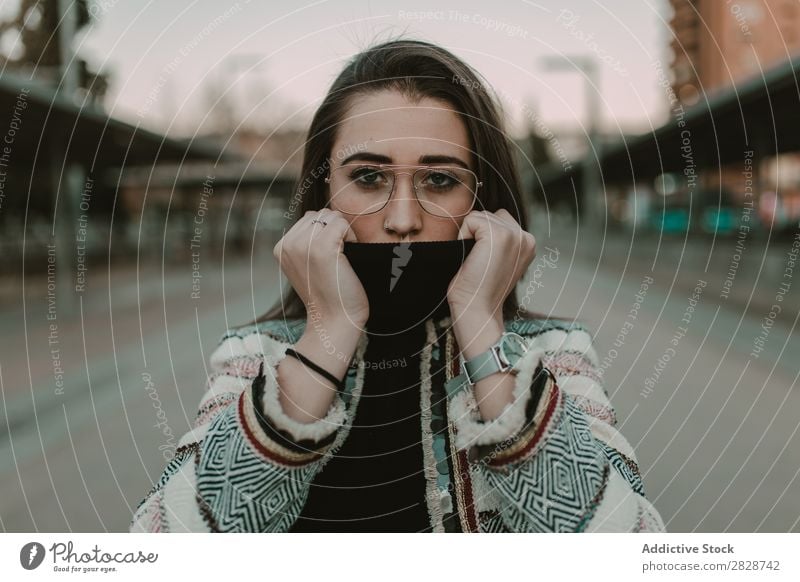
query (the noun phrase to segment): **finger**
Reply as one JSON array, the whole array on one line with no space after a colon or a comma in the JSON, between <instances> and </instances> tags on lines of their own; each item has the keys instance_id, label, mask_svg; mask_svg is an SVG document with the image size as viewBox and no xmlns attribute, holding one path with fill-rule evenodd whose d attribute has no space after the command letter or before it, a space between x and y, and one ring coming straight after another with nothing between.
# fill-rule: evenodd
<instances>
[{"instance_id":1,"label":"finger","mask_svg":"<svg viewBox=\"0 0 800 582\"><path fill-rule=\"evenodd\" d=\"M283 247L284 237L283 237L277 241L273 248L273 257L280 262L280 258L283 252Z\"/></svg>"},{"instance_id":2,"label":"finger","mask_svg":"<svg viewBox=\"0 0 800 582\"><path fill-rule=\"evenodd\" d=\"M492 215L496 221L502 224L502 227L515 235L517 240L527 254L534 246L533 235L524 230L516 220L513 215L505 209L499 209Z\"/></svg>"},{"instance_id":3,"label":"finger","mask_svg":"<svg viewBox=\"0 0 800 582\"><path fill-rule=\"evenodd\" d=\"M481 218L482 211L470 211L464 218L458 232L457 240L472 238L477 240L480 236L479 232L486 228L486 223L485 219Z\"/></svg>"},{"instance_id":4,"label":"finger","mask_svg":"<svg viewBox=\"0 0 800 582\"><path fill-rule=\"evenodd\" d=\"M485 238L491 239L495 236L499 236L503 233L507 233L520 229L514 227L491 212L485 211L472 211L465 219L466 225L462 223L462 229L466 228L469 233L473 234L475 239L478 240ZM466 218L470 218L469 223Z\"/></svg>"},{"instance_id":5,"label":"finger","mask_svg":"<svg viewBox=\"0 0 800 582\"><path fill-rule=\"evenodd\" d=\"M317 220L327 223L327 225L319 222L314 223L322 228L327 228L330 223L335 220L342 218L343 220L343 215L338 211L328 208L323 208L318 211L316 216Z\"/></svg>"},{"instance_id":6,"label":"finger","mask_svg":"<svg viewBox=\"0 0 800 582\"><path fill-rule=\"evenodd\" d=\"M350 226L349 223L348 225L344 241L354 242L358 242L358 240L354 232Z\"/></svg>"},{"instance_id":7,"label":"finger","mask_svg":"<svg viewBox=\"0 0 800 582\"><path fill-rule=\"evenodd\" d=\"M506 232L511 232L519 234L523 232L519 224L507 210L503 209L499 209L498 211L492 212L487 212L486 214L492 225Z\"/></svg>"},{"instance_id":8,"label":"finger","mask_svg":"<svg viewBox=\"0 0 800 582\"><path fill-rule=\"evenodd\" d=\"M344 240L352 242L358 242L356 235L350 226L350 222L340 212L333 210L329 210L319 219L327 222L327 226L323 226L326 237L330 237L334 244Z\"/></svg>"},{"instance_id":9,"label":"finger","mask_svg":"<svg viewBox=\"0 0 800 582\"><path fill-rule=\"evenodd\" d=\"M297 228L297 231L300 231L309 227L312 227L316 224L311 222L313 220L318 217L318 211L310 210L305 212L301 218L295 223L294 228Z\"/></svg>"},{"instance_id":10,"label":"finger","mask_svg":"<svg viewBox=\"0 0 800 582\"><path fill-rule=\"evenodd\" d=\"M518 228L521 228L520 224L508 210L503 208L497 210L494 214L495 217L501 220L505 223Z\"/></svg>"},{"instance_id":11,"label":"finger","mask_svg":"<svg viewBox=\"0 0 800 582\"><path fill-rule=\"evenodd\" d=\"M332 210L323 208L318 211L315 211L315 216L311 219L312 235L311 235L314 239L318 239L321 237L327 238L326 231L330 232L332 223L338 213Z\"/></svg>"},{"instance_id":12,"label":"finger","mask_svg":"<svg viewBox=\"0 0 800 582\"><path fill-rule=\"evenodd\" d=\"M306 228L306 224L311 220L316 213L316 211L307 211L294 223L288 228L284 228L282 235L273 248L273 256L279 261L286 250L290 245L290 241L296 240L300 233Z\"/></svg>"},{"instance_id":13,"label":"finger","mask_svg":"<svg viewBox=\"0 0 800 582\"><path fill-rule=\"evenodd\" d=\"M316 211L313 211L313 215L309 216L310 220L311 226L317 226L322 227L322 225L319 221L328 221L325 217L325 209L321 209Z\"/></svg>"}]
</instances>

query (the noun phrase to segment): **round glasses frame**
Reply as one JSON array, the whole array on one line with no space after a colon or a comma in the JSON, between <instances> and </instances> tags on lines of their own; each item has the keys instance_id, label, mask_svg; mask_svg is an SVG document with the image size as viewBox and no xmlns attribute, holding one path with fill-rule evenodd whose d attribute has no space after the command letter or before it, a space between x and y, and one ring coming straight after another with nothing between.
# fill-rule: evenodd
<instances>
[{"instance_id":1,"label":"round glasses frame","mask_svg":"<svg viewBox=\"0 0 800 582\"><path fill-rule=\"evenodd\" d=\"M468 172L474 177L475 183L475 188L473 192L473 201L469 211L463 214L458 215L457 217L466 216L473 208L477 199L477 194L483 183L478 180L478 176L471 170L458 166L411 166L396 164L359 164L356 163L339 166L332 169L324 179L325 183L330 184L331 180L330 175L332 171L349 167L367 166L382 169L391 169L394 175L392 184L392 188L386 201L381 207L374 211L362 213L353 213L341 210L339 212L353 216L362 216L374 214L381 211L387 206L393 195L397 181L397 175L404 174L411 175L415 198L422 209L427 213L437 217L442 218L443 216L431 212L427 210L419 199L416 185L414 177L417 173L423 170L442 170L448 167L457 167L459 170ZM398 172L393 168L410 168L414 168L414 172ZM329 208L330 198L324 206Z\"/></svg>"}]
</instances>

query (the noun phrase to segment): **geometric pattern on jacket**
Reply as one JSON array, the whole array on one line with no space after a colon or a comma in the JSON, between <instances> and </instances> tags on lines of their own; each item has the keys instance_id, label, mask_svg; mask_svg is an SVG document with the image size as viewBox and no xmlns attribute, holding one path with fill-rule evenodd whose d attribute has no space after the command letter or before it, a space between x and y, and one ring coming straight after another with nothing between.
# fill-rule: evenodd
<instances>
[{"instance_id":1,"label":"geometric pattern on jacket","mask_svg":"<svg viewBox=\"0 0 800 582\"><path fill-rule=\"evenodd\" d=\"M664 532L663 518L646 497L636 454L617 428L616 415L598 371L598 358L590 332L582 323L553 319L517 319L504 323L507 330L523 335L529 349L516 366L514 398L499 417L487 422L482 419L472 390L463 390L448 403L439 381L431 382L433 366L444 367L446 381L458 373L458 349L449 318L426 320L427 338L420 363L421 433L427 489L426 501L432 531L493 532ZM326 416L310 423L299 423L285 414L278 399L277 366L288 348L300 339L306 325L305 319L268 321L225 331L210 358L211 369L192 429L181 437L175 455L133 513L129 529L133 532L286 532L302 511L312 480L346 440L356 412L364 378L364 354L368 337L363 333L354 356L358 365L348 369L344 391L338 392ZM432 419L445 402L446 430L432 431ZM540 364L548 372L546 383L531 381ZM260 368L263 372L260 389L254 389ZM443 477L438 470L444 461L447 471Z\"/></svg>"}]
</instances>

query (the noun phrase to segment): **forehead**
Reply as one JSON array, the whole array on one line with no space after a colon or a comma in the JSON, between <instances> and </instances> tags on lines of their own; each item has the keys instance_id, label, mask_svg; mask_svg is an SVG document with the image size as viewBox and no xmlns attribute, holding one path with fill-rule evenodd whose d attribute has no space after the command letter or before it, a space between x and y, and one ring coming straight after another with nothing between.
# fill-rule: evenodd
<instances>
[{"instance_id":1,"label":"forehead","mask_svg":"<svg viewBox=\"0 0 800 582\"><path fill-rule=\"evenodd\" d=\"M445 101L424 97L418 102L413 102L397 91L388 90L356 96L338 128L336 143L342 146L346 144L363 146L370 151L394 151L399 154L405 151L418 153L423 146L427 153L438 152L460 153L464 155L471 147L467 127L457 112Z\"/></svg>"}]
</instances>

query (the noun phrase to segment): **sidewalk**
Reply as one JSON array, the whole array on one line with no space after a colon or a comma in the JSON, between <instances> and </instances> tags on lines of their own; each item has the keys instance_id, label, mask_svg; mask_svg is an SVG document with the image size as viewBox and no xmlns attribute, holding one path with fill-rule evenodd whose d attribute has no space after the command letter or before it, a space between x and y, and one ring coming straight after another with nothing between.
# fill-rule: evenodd
<instances>
[{"instance_id":1,"label":"sidewalk","mask_svg":"<svg viewBox=\"0 0 800 582\"><path fill-rule=\"evenodd\" d=\"M777 323L787 326L793 325L800 310L800 278L792 275L800 272L800 253L792 259L797 263L792 267L790 252L793 242L784 240L770 242L747 239L737 246L737 239L707 238L658 237L657 233L636 233L613 231L605 233L563 226L554 230L553 236L546 237L546 227L535 230L538 250L546 245L559 249L562 255L561 262L570 261L572 257L593 268L598 267L607 272L640 280L649 275L654 279L655 284L676 293L691 295L696 286L705 282L704 295L712 297L733 312L760 320L768 319L767 325ZM774 305L779 305L779 312L775 314Z\"/></svg>"},{"instance_id":2,"label":"sidewalk","mask_svg":"<svg viewBox=\"0 0 800 582\"><path fill-rule=\"evenodd\" d=\"M4 332L0 340L0 424L0 456L5 462L0 468L0 512L4 531L125 531L134 508L159 476L178 440L190 427L206 385L209 357L225 329L246 323L270 307L278 291L277 272L265 251L253 258L228 259L224 267L209 260L203 264L199 299L192 298L193 278L191 265L169 265L162 275L160 266L145 265L138 275L130 265L116 265L110 273L93 270L77 317L60 315L55 321L57 343L51 343L46 297L41 285L29 280L25 311L21 299L0 314Z\"/></svg>"},{"instance_id":3,"label":"sidewalk","mask_svg":"<svg viewBox=\"0 0 800 582\"><path fill-rule=\"evenodd\" d=\"M77 299L73 313L63 314L58 303L48 304L46 278L42 276L26 278L23 309L22 287L18 286L13 303L4 302L0 317L0 324L5 333L0 336L0 364L3 412L0 416L0 426L11 428L70 400L87 398L87 376L91 369L91 380L101 386L116 383L119 367L131 363L119 361L118 354L139 350L137 368L147 368L147 338L156 335L169 335L170 328L194 321L199 312L201 321L216 314L214 326L195 323L204 342L213 340L225 330L220 328L219 314L231 325L237 325L256 315L229 312L231 306L258 289L264 289L264 296L274 292L275 274L264 269L250 275L250 257L228 260L224 273L218 260L203 263L199 295L192 299L193 279L190 261L185 265L165 265L163 274L161 265L143 264L138 270L135 263L116 265L109 271L100 266L93 266L85 292ZM266 311L266 304L259 300L256 310ZM0 441L9 435L5 428L0 428ZM255 264L267 258L254 258Z\"/></svg>"}]
</instances>

